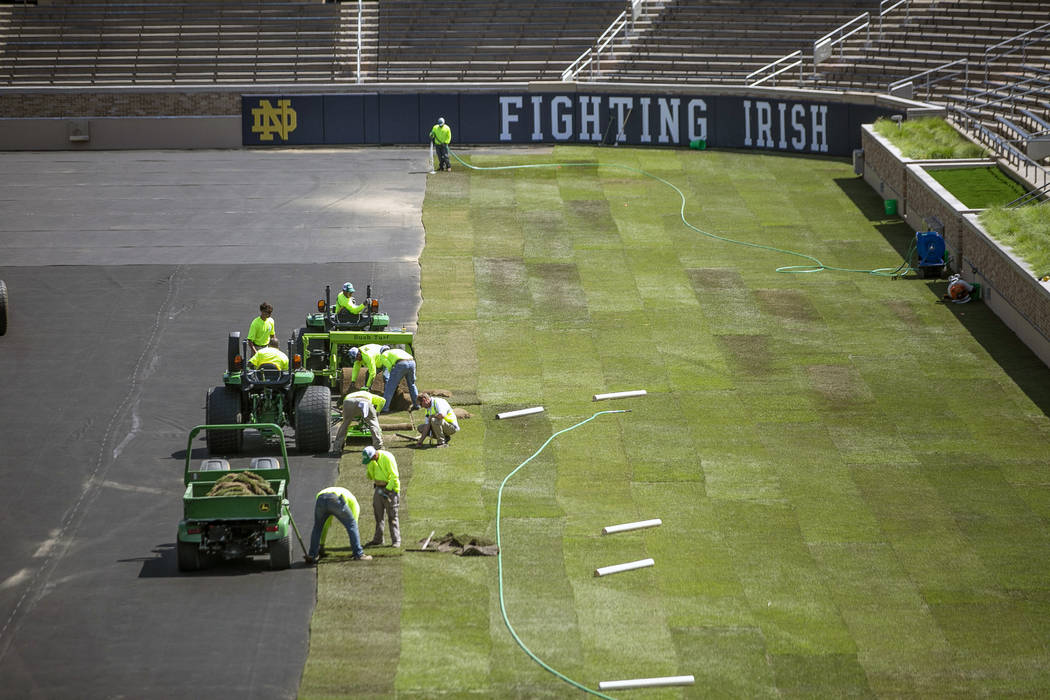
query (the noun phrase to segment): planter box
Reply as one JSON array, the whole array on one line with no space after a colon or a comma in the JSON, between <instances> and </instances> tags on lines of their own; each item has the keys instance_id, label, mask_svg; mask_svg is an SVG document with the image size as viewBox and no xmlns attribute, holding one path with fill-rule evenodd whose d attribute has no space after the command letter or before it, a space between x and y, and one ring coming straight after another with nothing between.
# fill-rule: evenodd
<instances>
[{"instance_id":1,"label":"planter box","mask_svg":"<svg viewBox=\"0 0 1050 700\"><path fill-rule=\"evenodd\" d=\"M1042 283L1033 271L1007 248L988 236L977 220L980 210L968 209L929 174L931 170L949 168L997 165L993 159L940 160L915 160L903 158L897 148L875 132L869 124L862 127L863 161L863 178L885 199L898 199L898 212L914 231L937 230L944 238L952 269L968 281L981 283L982 300L1044 363L1050 366L1050 283Z\"/></svg>"}]
</instances>

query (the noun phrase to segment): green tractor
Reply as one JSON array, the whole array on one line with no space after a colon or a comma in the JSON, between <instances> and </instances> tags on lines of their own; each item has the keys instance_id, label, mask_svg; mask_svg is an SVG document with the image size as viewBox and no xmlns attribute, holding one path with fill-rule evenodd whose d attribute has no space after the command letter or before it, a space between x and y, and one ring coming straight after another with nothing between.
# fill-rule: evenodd
<instances>
[{"instance_id":1,"label":"green tractor","mask_svg":"<svg viewBox=\"0 0 1050 700\"><path fill-rule=\"evenodd\" d=\"M312 373L314 384L328 388L336 403L351 390L356 378L351 376L353 363L349 355L350 348L370 344L396 346L412 352L413 332L389 329L389 316L379 313L379 301L371 296L371 287L367 287L365 307L361 314L351 315L345 309L337 311L330 301L330 286L325 286L325 298L317 302L318 312L307 315L306 325L293 335L292 351L303 358L303 367ZM350 427L348 435L352 437L369 437L371 432L361 423ZM381 388L372 389L381 393Z\"/></svg>"},{"instance_id":2,"label":"green tractor","mask_svg":"<svg viewBox=\"0 0 1050 700\"><path fill-rule=\"evenodd\" d=\"M324 453L329 451L331 422L331 390L309 369L302 366L302 355L294 354L292 341L288 345L289 369L283 370L269 364L256 368L248 366L245 360L248 356L247 341L241 339L238 331L228 337L227 369L223 377L223 385L210 389L207 395L206 424L274 424L283 428L294 427L296 446L301 452ZM243 444L243 430L207 429L206 443L210 453L216 455L238 454ZM270 434L270 440L284 437Z\"/></svg>"}]
</instances>

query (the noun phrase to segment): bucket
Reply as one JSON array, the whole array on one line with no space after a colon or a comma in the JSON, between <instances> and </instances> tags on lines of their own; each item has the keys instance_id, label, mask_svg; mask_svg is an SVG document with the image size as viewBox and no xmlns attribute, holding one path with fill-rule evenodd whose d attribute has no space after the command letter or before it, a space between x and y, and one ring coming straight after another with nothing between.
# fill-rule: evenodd
<instances>
[{"instance_id":1,"label":"bucket","mask_svg":"<svg viewBox=\"0 0 1050 700\"><path fill-rule=\"evenodd\" d=\"M706 149L706 139L697 139L690 141L690 148L698 150L702 150Z\"/></svg>"},{"instance_id":2,"label":"bucket","mask_svg":"<svg viewBox=\"0 0 1050 700\"><path fill-rule=\"evenodd\" d=\"M884 201L885 209L885 214L889 216L893 216L897 215L897 203L898 203L896 199L888 199Z\"/></svg>"}]
</instances>

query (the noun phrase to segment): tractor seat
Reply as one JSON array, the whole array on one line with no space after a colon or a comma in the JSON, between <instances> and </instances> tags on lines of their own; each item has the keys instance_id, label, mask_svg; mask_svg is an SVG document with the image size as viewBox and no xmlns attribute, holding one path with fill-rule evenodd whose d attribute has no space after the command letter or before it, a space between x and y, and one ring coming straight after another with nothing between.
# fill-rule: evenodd
<instances>
[{"instance_id":1,"label":"tractor seat","mask_svg":"<svg viewBox=\"0 0 1050 700\"><path fill-rule=\"evenodd\" d=\"M200 463L196 471L227 471L231 468L228 460L219 458L205 458Z\"/></svg>"},{"instance_id":2,"label":"tractor seat","mask_svg":"<svg viewBox=\"0 0 1050 700\"><path fill-rule=\"evenodd\" d=\"M250 470L275 469L279 469L281 468L279 460L275 457L255 457L251 459L250 466Z\"/></svg>"},{"instance_id":3,"label":"tractor seat","mask_svg":"<svg viewBox=\"0 0 1050 700\"><path fill-rule=\"evenodd\" d=\"M362 314L353 314L344 308L340 308L336 313L335 324L340 327L345 327L352 328L360 325L364 319Z\"/></svg>"}]
</instances>

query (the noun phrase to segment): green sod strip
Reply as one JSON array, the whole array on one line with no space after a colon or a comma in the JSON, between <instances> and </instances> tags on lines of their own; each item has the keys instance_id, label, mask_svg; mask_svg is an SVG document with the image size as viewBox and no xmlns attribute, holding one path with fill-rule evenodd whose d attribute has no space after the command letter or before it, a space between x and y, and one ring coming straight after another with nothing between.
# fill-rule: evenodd
<instances>
[{"instance_id":1,"label":"green sod strip","mask_svg":"<svg viewBox=\"0 0 1050 700\"><path fill-rule=\"evenodd\" d=\"M516 632L508 616L504 583L503 546L501 534L501 526L502 506L504 489L510 479L534 459L558 436L582 426L601 415L623 413L623 410L608 410L594 413L591 417L554 433L527 459L506 475L500 485L497 496L496 529L496 542L499 547L498 562L498 588L501 614L509 632L522 650L534 661L547 671L569 684L585 692L604 698L609 697L568 677L538 657L524 642Z\"/></svg>"},{"instance_id":2,"label":"green sod strip","mask_svg":"<svg viewBox=\"0 0 1050 700\"><path fill-rule=\"evenodd\" d=\"M645 388L649 395L628 400L631 414L594 422L550 446L505 486L503 509L506 607L516 631L540 659L588 687L607 679L693 673L695 686L634 691L631 698L1045 696L1050 693L1050 592L1045 521L1050 513L1045 447L1050 434L1050 371L982 304L944 305L944 281L859 274L777 274L784 255L701 236L681 222L679 197L664 184L620 168L549 167L510 171L456 171L431 177L424 205L423 301L416 344L420 388L448 388L454 405L472 412L448 450L395 450L404 472L412 471L402 512L403 539L412 548L432 531L472 533L494 539L498 488L509 469L530 455L555 430L593 412L593 393ZM339 562L344 550L318 570L318 605L301 697L567 697L582 695L529 659L509 635L500 610L495 559L377 549L375 562ZM657 174L686 193L685 218L718 235L804 252L840 268L899 265L915 235L905 224L885 218L881 199L841 158L801 158L775 154L557 147L548 155L475 156L474 165L610 162ZM647 569L596 580L593 568L648 556L657 564ZM662 527L601 538L601 526L660 516ZM340 476L355 493L368 495L355 453ZM540 405L546 412L514 421L494 421L497 412ZM371 510L365 503L364 536L371 534Z\"/></svg>"}]
</instances>

